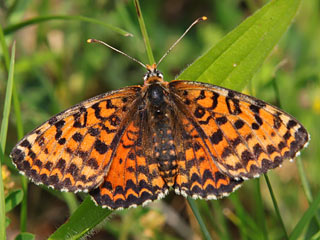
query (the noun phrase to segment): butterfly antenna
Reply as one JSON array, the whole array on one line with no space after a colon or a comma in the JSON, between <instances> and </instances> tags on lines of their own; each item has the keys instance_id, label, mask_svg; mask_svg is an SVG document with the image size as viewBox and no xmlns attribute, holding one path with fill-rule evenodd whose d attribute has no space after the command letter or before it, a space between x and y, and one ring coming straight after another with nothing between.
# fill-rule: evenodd
<instances>
[{"instance_id":1,"label":"butterfly antenna","mask_svg":"<svg viewBox=\"0 0 320 240\"><path fill-rule=\"evenodd\" d=\"M138 60L119 50L104 42L100 40L94 39L89 39L88 38L87 43L99 43L106 46L111 49L127 57L135 62L139 64L145 68L147 68L147 66Z\"/></svg>"},{"instance_id":2,"label":"butterfly antenna","mask_svg":"<svg viewBox=\"0 0 320 240\"><path fill-rule=\"evenodd\" d=\"M161 58L158 62L157 65L158 66L162 61L171 51L180 41L189 31L194 25L202 21L208 20L206 16L202 16L204 17L201 17L195 20L186 30L176 41L167 51Z\"/></svg>"}]
</instances>

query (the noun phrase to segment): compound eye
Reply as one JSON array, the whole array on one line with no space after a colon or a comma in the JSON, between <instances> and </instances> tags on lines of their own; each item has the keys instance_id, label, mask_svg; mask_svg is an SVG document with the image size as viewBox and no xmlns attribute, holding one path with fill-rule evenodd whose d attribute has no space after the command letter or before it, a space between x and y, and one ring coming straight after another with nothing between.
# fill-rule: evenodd
<instances>
[{"instance_id":1,"label":"compound eye","mask_svg":"<svg viewBox=\"0 0 320 240\"><path fill-rule=\"evenodd\" d=\"M145 74L143 78L144 82L145 81L148 79L149 75L150 74Z\"/></svg>"},{"instance_id":2,"label":"compound eye","mask_svg":"<svg viewBox=\"0 0 320 240\"><path fill-rule=\"evenodd\" d=\"M157 74L158 77L163 79L163 74L159 72Z\"/></svg>"}]
</instances>

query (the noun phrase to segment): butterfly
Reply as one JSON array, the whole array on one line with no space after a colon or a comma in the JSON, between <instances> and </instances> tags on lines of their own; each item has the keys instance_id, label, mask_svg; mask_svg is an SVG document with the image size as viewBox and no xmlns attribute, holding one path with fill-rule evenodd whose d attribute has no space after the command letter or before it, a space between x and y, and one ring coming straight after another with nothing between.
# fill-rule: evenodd
<instances>
[{"instance_id":1,"label":"butterfly","mask_svg":"<svg viewBox=\"0 0 320 240\"><path fill-rule=\"evenodd\" d=\"M199 82L176 80L169 82L163 81L163 75L156 67L172 49L195 24L208 18L202 16L192 23L182 35L163 56L157 64L146 65L105 43L95 39L89 39L88 42L98 42L128 57L147 69L143 85L130 86L103 94L82 102L56 115L21 139L13 149L10 155L16 167L36 184L44 184L57 190L75 192L88 192L97 205L114 209L119 209L142 205L154 200L163 198L172 188L178 194L204 199L216 199L228 195L241 186L243 180L257 177L271 169L280 166L285 159L293 159L308 142L309 136L306 129L296 119L279 109L261 100L226 88Z\"/></svg>"},{"instance_id":2,"label":"butterfly","mask_svg":"<svg viewBox=\"0 0 320 240\"><path fill-rule=\"evenodd\" d=\"M279 109L259 99L228 89L206 83L177 80L167 82L163 80L163 76L155 64L147 67L147 72L144 77L144 85L127 87L91 98L56 115L24 137L12 150L11 157L18 170L37 184L44 184L57 190L76 192L89 192L96 204L113 209L118 209L145 204L156 199L163 198L171 188L178 194L195 198L214 199L226 196L239 187L245 179L254 178L282 164L284 159L293 159L306 144L309 138L307 131L296 119Z\"/></svg>"}]
</instances>

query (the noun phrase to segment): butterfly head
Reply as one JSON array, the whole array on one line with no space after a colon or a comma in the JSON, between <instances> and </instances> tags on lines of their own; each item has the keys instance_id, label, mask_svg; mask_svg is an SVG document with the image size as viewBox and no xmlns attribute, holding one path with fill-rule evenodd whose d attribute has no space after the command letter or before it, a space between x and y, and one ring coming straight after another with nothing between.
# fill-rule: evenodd
<instances>
[{"instance_id":1,"label":"butterfly head","mask_svg":"<svg viewBox=\"0 0 320 240\"><path fill-rule=\"evenodd\" d=\"M157 69L157 65L155 64L151 64L153 65L146 65L147 71L148 72L144 75L144 79L143 77L145 83L148 82L153 82L154 80L157 81L162 81L163 79L163 74Z\"/></svg>"}]
</instances>

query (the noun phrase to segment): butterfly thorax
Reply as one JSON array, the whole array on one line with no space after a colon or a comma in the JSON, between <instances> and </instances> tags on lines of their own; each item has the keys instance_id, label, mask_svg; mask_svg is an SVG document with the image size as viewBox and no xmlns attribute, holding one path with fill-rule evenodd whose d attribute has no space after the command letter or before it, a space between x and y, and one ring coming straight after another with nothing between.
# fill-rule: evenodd
<instances>
[{"instance_id":1,"label":"butterfly thorax","mask_svg":"<svg viewBox=\"0 0 320 240\"><path fill-rule=\"evenodd\" d=\"M156 76L152 76L145 80L146 91L145 98L149 132L152 137L152 160L157 163L160 174L167 184L169 186L173 186L177 172L177 158L173 135L173 110L170 104L169 95L167 85L167 83L163 81L161 77Z\"/></svg>"}]
</instances>

